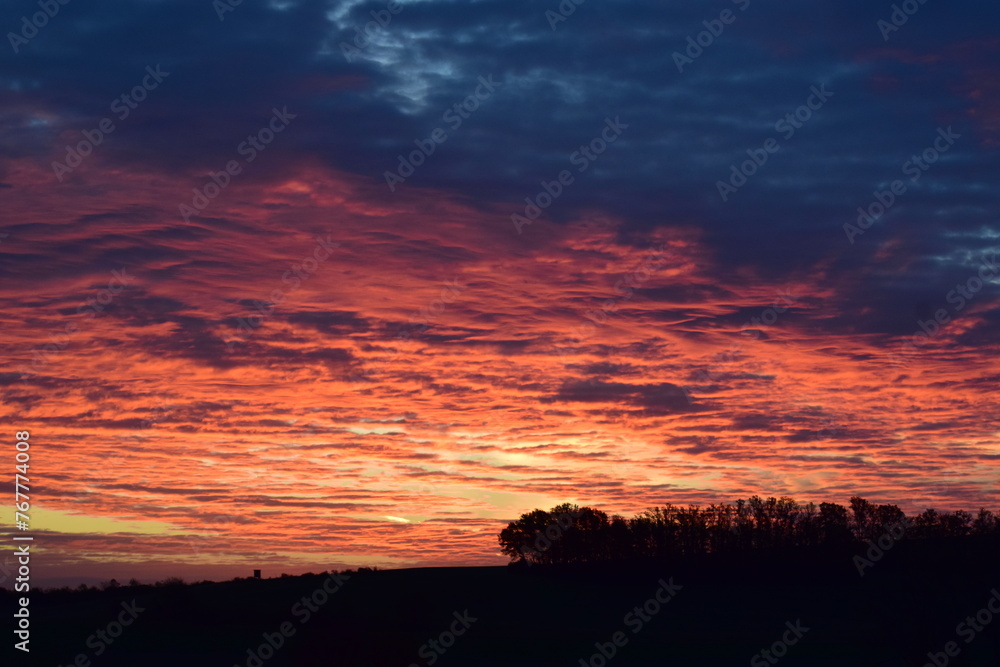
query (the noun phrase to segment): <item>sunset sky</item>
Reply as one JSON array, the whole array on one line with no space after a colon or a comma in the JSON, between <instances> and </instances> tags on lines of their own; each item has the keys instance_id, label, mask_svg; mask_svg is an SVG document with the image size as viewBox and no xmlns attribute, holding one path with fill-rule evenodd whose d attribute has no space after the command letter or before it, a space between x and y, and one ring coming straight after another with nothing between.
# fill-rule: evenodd
<instances>
[{"instance_id":1,"label":"sunset sky","mask_svg":"<svg viewBox=\"0 0 1000 667\"><path fill-rule=\"evenodd\" d=\"M1000 45L995 4L966 8L932 0L895 16L891 2L764 3L758 0L587 2L516 0L372 2L71 2L33 31L37 2L17 0L0 15L7 49L0 61L0 293L3 300L0 389L10 464L0 486L13 503L13 432L30 430L34 576L53 583L101 579L214 578L350 567L503 564L495 534L523 512L571 501L630 516L654 505L723 502L755 494L844 503L855 494L905 510L1000 508L1000 359Z\"/></svg>"}]
</instances>

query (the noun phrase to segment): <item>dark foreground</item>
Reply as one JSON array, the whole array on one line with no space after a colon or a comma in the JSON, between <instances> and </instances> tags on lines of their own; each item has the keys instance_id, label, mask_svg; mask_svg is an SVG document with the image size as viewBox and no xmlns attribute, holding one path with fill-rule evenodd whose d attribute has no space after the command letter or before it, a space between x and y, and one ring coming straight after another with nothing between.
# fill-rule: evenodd
<instances>
[{"instance_id":1,"label":"dark foreground","mask_svg":"<svg viewBox=\"0 0 1000 667\"><path fill-rule=\"evenodd\" d=\"M852 557L865 549L815 553L653 565L581 566L570 569L512 568L442 568L354 573L341 581L323 575L157 587L144 586L75 593L31 593L31 657L16 651L11 664L152 667L398 666L637 665L770 665L890 666L1000 665L1000 612L1000 575L1000 559L996 543L929 544L897 543L860 576ZM15 609L11 593L2 591L6 609Z\"/></svg>"}]
</instances>

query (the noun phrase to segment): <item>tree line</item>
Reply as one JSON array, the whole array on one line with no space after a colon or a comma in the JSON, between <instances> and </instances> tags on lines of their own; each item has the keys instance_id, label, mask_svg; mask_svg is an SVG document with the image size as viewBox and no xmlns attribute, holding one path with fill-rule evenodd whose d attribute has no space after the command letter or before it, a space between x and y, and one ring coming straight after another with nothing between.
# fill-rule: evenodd
<instances>
[{"instance_id":1,"label":"tree line","mask_svg":"<svg viewBox=\"0 0 1000 667\"><path fill-rule=\"evenodd\" d=\"M975 515L965 511L939 512L931 508L909 518L897 505L872 503L860 497L851 497L849 508L835 503L801 504L788 497L753 498L719 505L679 507L670 504L645 511L631 518L608 514L597 509L564 503L548 511L536 509L509 523L498 535L501 551L515 562L545 564L649 558L658 559L699 554L807 547L836 546L873 542L890 533L896 539L961 538L971 536L1000 536L1000 515L983 508Z\"/></svg>"}]
</instances>

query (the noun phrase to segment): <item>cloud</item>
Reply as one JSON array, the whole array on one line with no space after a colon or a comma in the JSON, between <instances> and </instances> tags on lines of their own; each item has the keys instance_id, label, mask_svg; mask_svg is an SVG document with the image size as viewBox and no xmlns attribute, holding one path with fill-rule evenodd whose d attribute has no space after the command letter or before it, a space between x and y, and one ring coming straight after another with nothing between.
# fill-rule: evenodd
<instances>
[{"instance_id":1,"label":"cloud","mask_svg":"<svg viewBox=\"0 0 1000 667\"><path fill-rule=\"evenodd\" d=\"M294 567L497 563L494 533L522 511L570 500L628 514L665 501L702 504L756 493L843 502L854 494L955 508L994 503L997 280L989 280L959 308L953 294L997 247L997 77L1000 43L989 30L999 10L928 4L886 43L875 24L889 9L856 0L821 7L752 5L681 74L671 55L720 10L715 3L587 2L553 31L538 2L409 2L359 58L346 59L340 49L382 4L368 2L243 3L220 22L209 2L70 4L16 55L0 63L0 168L6 217L0 235L0 288L5 348L0 391L13 421L32 431L60 464L44 481L54 509L116 519L164 522L191 536L210 529L220 537L193 556L184 535L57 536L58 562L69 571L127 552L154 565L271 562ZM852 245L843 231L936 137L947 126L962 136ZM782 145L727 202L716 186L772 136ZM441 127L448 135L401 186L390 192L383 175ZM509 220L567 169L575 179L519 235ZM52 168L107 116L116 128L60 182ZM170 74L122 119L111 104L140 83L148 65ZM285 107L295 118L249 161L238 147ZM179 211L233 160L242 168L189 222ZM777 123L804 104L816 84L835 94L788 138ZM578 155L598 139L607 117L629 126L581 172ZM951 320L897 366L891 360L942 307ZM455 127L444 116L474 93L481 77L493 77L497 88ZM340 244L326 261L309 264L318 237ZM652 249L663 247L671 261L639 274ZM104 294L115 270L135 277L120 293ZM292 555L258 549L276 535Z\"/></svg>"}]
</instances>

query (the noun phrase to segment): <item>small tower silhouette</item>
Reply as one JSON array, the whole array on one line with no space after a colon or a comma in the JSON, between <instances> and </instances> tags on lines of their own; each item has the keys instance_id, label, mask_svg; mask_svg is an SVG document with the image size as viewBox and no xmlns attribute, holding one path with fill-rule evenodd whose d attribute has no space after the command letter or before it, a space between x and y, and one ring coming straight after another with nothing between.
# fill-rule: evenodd
<instances>
[{"instance_id":1,"label":"small tower silhouette","mask_svg":"<svg viewBox=\"0 0 1000 667\"><path fill-rule=\"evenodd\" d=\"M253 577L256 579L261 579L261 570L259 569L254 569L253 573Z\"/></svg>"}]
</instances>

